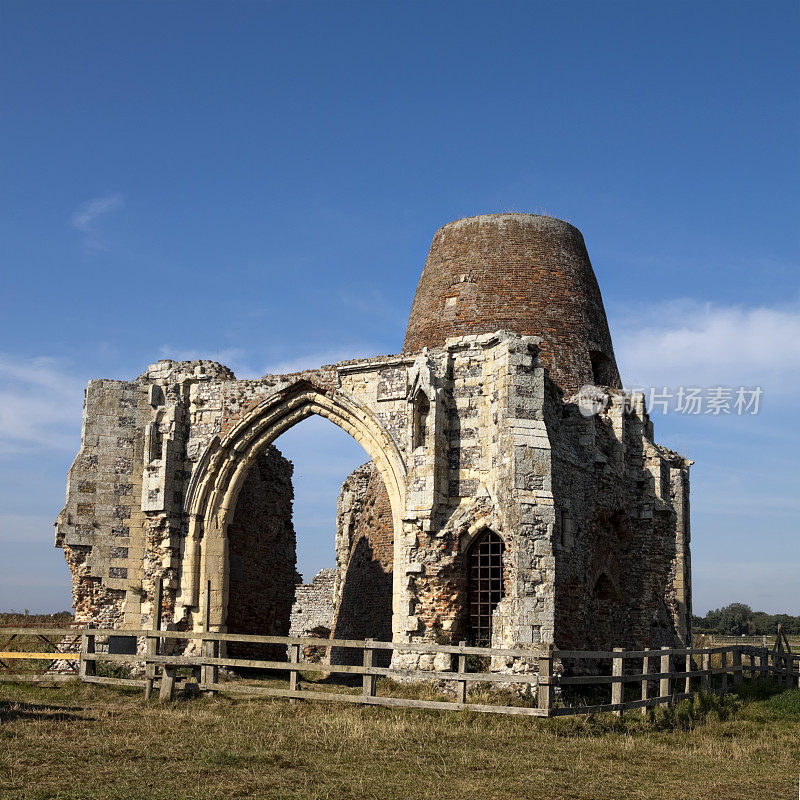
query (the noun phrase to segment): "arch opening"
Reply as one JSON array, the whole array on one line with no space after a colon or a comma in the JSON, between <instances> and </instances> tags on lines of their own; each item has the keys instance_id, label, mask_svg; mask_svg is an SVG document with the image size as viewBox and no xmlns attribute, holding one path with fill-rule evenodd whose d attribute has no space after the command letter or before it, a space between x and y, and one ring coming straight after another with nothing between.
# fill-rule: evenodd
<instances>
[{"instance_id":1,"label":"arch opening","mask_svg":"<svg viewBox=\"0 0 800 800\"><path fill-rule=\"evenodd\" d=\"M371 625L362 619L360 638L392 639L394 564L398 538L395 534L401 517L404 465L390 437L370 414L347 401L306 386L297 393L268 398L239 423L206 460L205 474L196 482L192 505L192 525L198 553L200 587L209 587L211 627L233 632L287 634L298 585L294 531L291 521L292 503L291 466L272 444L283 433L314 414L324 418L349 434L371 458L362 468L368 475L360 489L380 486L382 497L389 497L383 508L363 510L365 499L359 495L360 511L356 514L349 508L349 524L341 525L346 509L339 508L335 517L331 511L330 542L336 542L336 561L329 587L339 605L327 625L316 618L313 629L329 628L337 638L346 623L345 606L365 617L363 598L368 597L380 624ZM377 522L382 526L380 535L372 536L370 526ZM273 489L288 477L289 483L280 493Z\"/></svg>"}]
</instances>

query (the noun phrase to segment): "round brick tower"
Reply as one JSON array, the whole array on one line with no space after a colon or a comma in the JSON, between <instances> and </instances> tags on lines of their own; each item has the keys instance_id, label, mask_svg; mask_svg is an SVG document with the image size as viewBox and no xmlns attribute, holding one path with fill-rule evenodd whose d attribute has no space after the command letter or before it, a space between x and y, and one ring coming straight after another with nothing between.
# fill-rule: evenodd
<instances>
[{"instance_id":1,"label":"round brick tower","mask_svg":"<svg viewBox=\"0 0 800 800\"><path fill-rule=\"evenodd\" d=\"M599 384L619 388L621 383L599 287L581 233L569 223L546 216L511 213L475 216L451 222L436 232L415 294L403 348L406 353L443 345L447 338L463 335L487 333L502 329L543 338L541 356L553 379L569 396L586 384Z\"/></svg>"}]
</instances>

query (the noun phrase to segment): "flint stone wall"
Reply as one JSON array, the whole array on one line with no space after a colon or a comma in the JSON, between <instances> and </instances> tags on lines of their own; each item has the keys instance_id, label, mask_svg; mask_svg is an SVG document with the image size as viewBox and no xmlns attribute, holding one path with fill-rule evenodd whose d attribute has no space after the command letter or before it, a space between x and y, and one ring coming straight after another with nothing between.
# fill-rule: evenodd
<instances>
[{"instance_id":1,"label":"flint stone wall","mask_svg":"<svg viewBox=\"0 0 800 800\"><path fill-rule=\"evenodd\" d=\"M334 598L334 586L336 578L336 569L329 568L319 571L310 584L298 584L295 589L295 601L292 607L289 635L319 638L329 638L333 629L335 613ZM309 645L303 648L300 655L303 661L328 662L329 658L328 648Z\"/></svg>"},{"instance_id":2,"label":"flint stone wall","mask_svg":"<svg viewBox=\"0 0 800 800\"><path fill-rule=\"evenodd\" d=\"M284 636L289 634L291 612L299 576L296 569L296 548L295 533L292 523L292 466L273 445L258 456L245 478L228 531L228 609L226 626L228 632ZM259 646L239 643L228 643L228 651L232 657L251 658L281 658L286 648Z\"/></svg>"},{"instance_id":3,"label":"flint stone wall","mask_svg":"<svg viewBox=\"0 0 800 800\"><path fill-rule=\"evenodd\" d=\"M389 567L386 504L391 513L392 638L397 641L458 641L468 635L466 558L471 543L487 527L505 542L505 597L494 612L493 644L499 647L554 642L558 645L646 647L686 641L690 635L688 461L656 444L642 398L604 389L598 414L583 418L576 397L565 398L542 366L537 338L501 331L448 339L443 347L328 366L296 374L237 381L226 367L208 362L158 362L134 382L92 381L87 391L82 448L69 474L67 502L57 521L57 544L63 546L72 570L76 604L83 620L107 619L119 627L139 627L150 619L154 579L165 578L165 624L199 629L205 600L209 601L212 629L227 630L240 613L230 605L236 554L237 506L248 493L246 477L280 433L313 413L325 416L353 435L368 452L387 491L385 502L374 485L374 508L383 507L375 537L337 535L351 547L369 547L380 555L368 563ZM395 653L397 665L448 669L450 659ZM345 560L337 560L337 595L344 601L348 593ZM495 668L532 669L536 664L517 661ZM294 564L289 549L284 549L287 581Z\"/></svg>"},{"instance_id":4,"label":"flint stone wall","mask_svg":"<svg viewBox=\"0 0 800 800\"><path fill-rule=\"evenodd\" d=\"M334 587L336 579L336 570L332 568L327 568L319 571L310 584L297 584L295 591L295 601L292 607L289 636L299 636L328 637L333 629L335 612L334 597Z\"/></svg>"}]
</instances>

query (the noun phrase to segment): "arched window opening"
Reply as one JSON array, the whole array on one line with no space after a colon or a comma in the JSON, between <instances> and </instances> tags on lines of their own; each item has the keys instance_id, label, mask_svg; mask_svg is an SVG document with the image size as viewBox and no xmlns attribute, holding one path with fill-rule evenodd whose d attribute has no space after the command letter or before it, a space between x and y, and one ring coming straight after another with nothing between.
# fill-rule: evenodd
<instances>
[{"instance_id":1,"label":"arched window opening","mask_svg":"<svg viewBox=\"0 0 800 800\"><path fill-rule=\"evenodd\" d=\"M602 573L595 582L592 593L589 618L593 639L598 649L604 648L608 649L618 645L620 634L618 628L622 612L615 587L607 574Z\"/></svg>"},{"instance_id":2,"label":"arched window opening","mask_svg":"<svg viewBox=\"0 0 800 800\"><path fill-rule=\"evenodd\" d=\"M430 403L425 393L420 390L416 396L414 404L414 414L413 447L416 448L426 446L427 436L428 421L430 414Z\"/></svg>"},{"instance_id":3,"label":"arched window opening","mask_svg":"<svg viewBox=\"0 0 800 800\"><path fill-rule=\"evenodd\" d=\"M589 352L593 376L593 382L595 385L606 386L611 385L614 379L612 362L605 354L599 351L591 351Z\"/></svg>"},{"instance_id":4,"label":"arched window opening","mask_svg":"<svg viewBox=\"0 0 800 800\"><path fill-rule=\"evenodd\" d=\"M504 595L503 559L505 547L501 538L495 532L487 530L472 545L468 554L468 595L470 638L473 644L479 646L487 646L491 645L492 618L493 612Z\"/></svg>"}]
</instances>

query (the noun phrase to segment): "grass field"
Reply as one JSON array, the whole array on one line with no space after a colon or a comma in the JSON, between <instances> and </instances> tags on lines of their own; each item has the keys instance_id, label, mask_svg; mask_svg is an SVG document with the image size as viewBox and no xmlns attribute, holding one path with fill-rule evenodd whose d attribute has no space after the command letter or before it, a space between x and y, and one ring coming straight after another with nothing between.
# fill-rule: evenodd
<instances>
[{"instance_id":1,"label":"grass field","mask_svg":"<svg viewBox=\"0 0 800 800\"><path fill-rule=\"evenodd\" d=\"M420 800L559 798L601 799L652 798L660 800L796 797L800 754L800 691L750 690L723 698L701 696L674 709L659 709L648 719L633 711L618 719L608 716L545 720L480 715L468 712L432 712L270 700L192 699L168 705L142 701L141 692L75 684L52 687L0 684L0 795L4 798L77 798L155 800L178 798L307 798L311 800L357 798Z\"/></svg>"}]
</instances>

